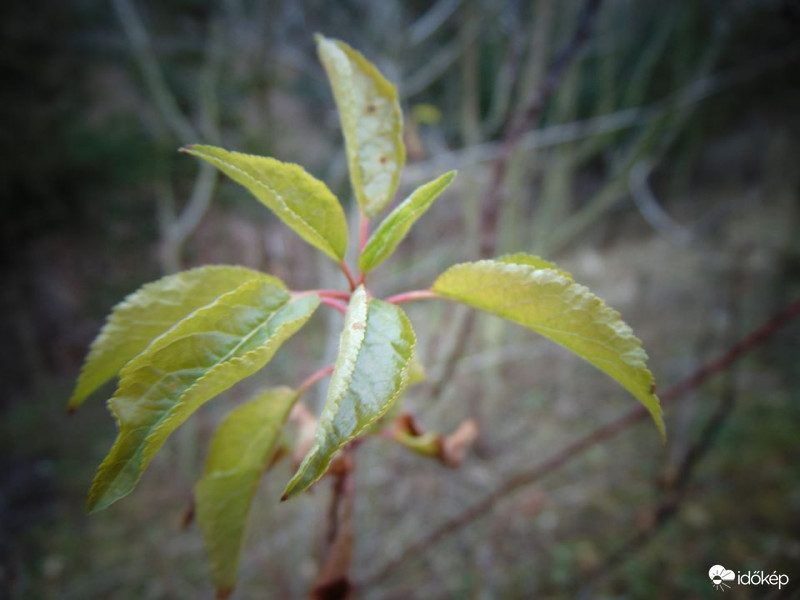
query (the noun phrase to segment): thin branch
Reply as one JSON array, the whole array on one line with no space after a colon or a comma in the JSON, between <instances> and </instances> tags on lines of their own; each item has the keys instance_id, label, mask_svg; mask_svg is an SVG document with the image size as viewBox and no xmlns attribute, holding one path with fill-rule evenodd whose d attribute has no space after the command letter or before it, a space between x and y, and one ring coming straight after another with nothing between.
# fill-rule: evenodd
<instances>
[{"instance_id":1,"label":"thin branch","mask_svg":"<svg viewBox=\"0 0 800 600\"><path fill-rule=\"evenodd\" d=\"M320 369L308 377L297 387L296 392L298 398L304 394L307 390L319 381L333 372L335 366L331 365Z\"/></svg>"},{"instance_id":2,"label":"thin branch","mask_svg":"<svg viewBox=\"0 0 800 600\"><path fill-rule=\"evenodd\" d=\"M483 258L492 257L496 244L496 232L502 201L504 197L504 185L509 159L525 132L536 127L543 109L563 78L569 66L581 50L588 39L601 4L601 0L587 0L572 38L550 67L546 77L528 105L522 113L510 121L506 129L499 156L494 164L487 194L482 202L480 252Z\"/></svg>"},{"instance_id":3,"label":"thin branch","mask_svg":"<svg viewBox=\"0 0 800 600\"><path fill-rule=\"evenodd\" d=\"M338 265L340 269L347 279L350 287L351 291L354 291L358 285L355 278L353 274L347 265L344 261L339 261Z\"/></svg>"},{"instance_id":4,"label":"thin branch","mask_svg":"<svg viewBox=\"0 0 800 600\"><path fill-rule=\"evenodd\" d=\"M583 47L589 36L602 0L587 0L578 21L576 29L571 39L550 67L540 86L532 96L531 101L520 114L510 120L506 128L503 139L494 162L489 186L482 199L480 213L479 252L481 258L491 258L496 248L496 234L504 192L504 184L510 158L519 145L525 133L536 126L542 110L562 79L568 67ZM467 349L469 339L475 322L475 312L469 312L453 336L453 343L449 345L449 351L443 361L442 375L432 384L431 397L439 397L451 378L463 353Z\"/></svg>"},{"instance_id":5,"label":"thin branch","mask_svg":"<svg viewBox=\"0 0 800 600\"><path fill-rule=\"evenodd\" d=\"M185 145L196 141L198 136L194 128L181 111L174 96L170 91L152 48L150 38L138 13L131 0L112 0L112 4L125 34L132 48L136 62L141 71L148 89L155 103L166 123L176 137Z\"/></svg>"},{"instance_id":6,"label":"thin branch","mask_svg":"<svg viewBox=\"0 0 800 600\"><path fill-rule=\"evenodd\" d=\"M800 57L800 43L779 51L759 57L739 66L711 75L701 77L649 105L624 109L585 119L551 125L541 129L529 130L522 138L518 147L528 150L550 147L628 129L656 120L685 109L733 86L742 84L767 72L783 68L797 61ZM502 152L502 142L488 142L440 154L433 158L407 167L404 172L404 182L410 184L430 179L431 174L447 169L468 167L472 165L498 159Z\"/></svg>"},{"instance_id":7,"label":"thin branch","mask_svg":"<svg viewBox=\"0 0 800 600\"><path fill-rule=\"evenodd\" d=\"M442 297L430 290L415 290L397 294L389 297L385 301L392 304L400 304L414 301L432 299L439 299Z\"/></svg>"},{"instance_id":8,"label":"thin branch","mask_svg":"<svg viewBox=\"0 0 800 600\"><path fill-rule=\"evenodd\" d=\"M599 564L589 571L575 587L580 590L576 597L595 595L591 592L603 580L613 576L615 568L625 563L628 558L639 549L644 547L679 513L682 504L688 497L688 485L698 464L712 449L719 433L735 408L737 393L736 381L737 369L732 366L723 381L719 402L712 413L704 423L699 434L689 446L676 468L667 467L667 473L672 476L658 478L657 485L659 496L664 497L652 510L652 522L634 534L615 549ZM742 294L743 283L740 270L736 269L732 276L728 301L731 326L726 338L727 345L731 345L736 339L736 325L739 321L738 316L738 304ZM741 265L741 261L735 261L734 264Z\"/></svg>"},{"instance_id":9,"label":"thin branch","mask_svg":"<svg viewBox=\"0 0 800 600\"><path fill-rule=\"evenodd\" d=\"M642 406L637 406L615 420L598 428L572 443L534 467L511 478L480 501L460 514L446 521L421 539L411 544L383 567L359 582L358 588L370 587L385 579L412 558L418 557L442 540L484 515L498 503L514 492L540 480L563 466L589 449L616 436L648 418L649 412ZM764 343L800 314L800 300L796 300L782 311L754 330L725 353L704 365L689 376L667 390L661 397L662 406L675 401L713 376L725 370L741 358Z\"/></svg>"},{"instance_id":10,"label":"thin branch","mask_svg":"<svg viewBox=\"0 0 800 600\"><path fill-rule=\"evenodd\" d=\"M301 292L297 293L297 295L303 295L316 294L322 297L329 297L347 301L350 301L351 293L342 291L330 289L314 289Z\"/></svg>"},{"instance_id":11,"label":"thin branch","mask_svg":"<svg viewBox=\"0 0 800 600\"><path fill-rule=\"evenodd\" d=\"M321 303L332 307L342 314L345 314L347 310L347 305L340 301L329 297L323 296L319 298Z\"/></svg>"},{"instance_id":12,"label":"thin branch","mask_svg":"<svg viewBox=\"0 0 800 600\"><path fill-rule=\"evenodd\" d=\"M370 224L369 219L362 211L360 215L359 226L359 253L362 252L367 243L369 236L369 226Z\"/></svg>"}]
</instances>

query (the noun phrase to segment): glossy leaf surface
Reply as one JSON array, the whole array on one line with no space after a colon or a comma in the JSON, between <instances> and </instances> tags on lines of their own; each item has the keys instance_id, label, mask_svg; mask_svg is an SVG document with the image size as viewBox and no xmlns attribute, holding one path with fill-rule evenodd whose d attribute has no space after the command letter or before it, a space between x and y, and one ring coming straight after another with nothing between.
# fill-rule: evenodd
<instances>
[{"instance_id":1,"label":"glossy leaf surface","mask_svg":"<svg viewBox=\"0 0 800 600\"><path fill-rule=\"evenodd\" d=\"M114 445L99 469L90 492L89 509L100 510L128 494L138 481L146 467L171 433L204 403L267 364L282 343L305 323L319 304L319 298L313 294L292 301L285 289L269 280L256 280L245 284L192 314L159 338L122 369L118 390L108 404L118 422L119 433Z\"/></svg>"},{"instance_id":2,"label":"glossy leaf surface","mask_svg":"<svg viewBox=\"0 0 800 600\"><path fill-rule=\"evenodd\" d=\"M419 187L384 219L369 240L358 260L359 268L363 271L371 270L390 256L405 237L413 225L430 207L436 199L450 184L456 176L456 171L450 171L433 181Z\"/></svg>"},{"instance_id":3,"label":"glossy leaf surface","mask_svg":"<svg viewBox=\"0 0 800 600\"><path fill-rule=\"evenodd\" d=\"M185 147L183 151L209 162L252 193L256 198L270 209L303 239L338 262L343 259L346 251L348 234L345 215L338 200L323 182L315 178L298 165L283 162L270 158L229 151L211 146L194 145Z\"/></svg>"},{"instance_id":4,"label":"glossy leaf surface","mask_svg":"<svg viewBox=\"0 0 800 600\"><path fill-rule=\"evenodd\" d=\"M525 326L556 342L577 354L617 381L638 399L650 412L660 432L664 436L664 428L659 401L655 393L655 382L646 365L647 356L640 342L619 314L586 288L554 269L537 267L520 259L510 262L490 260L455 265L440 276L431 288L440 295L495 314Z\"/></svg>"},{"instance_id":5,"label":"glossy leaf surface","mask_svg":"<svg viewBox=\"0 0 800 600\"><path fill-rule=\"evenodd\" d=\"M265 465L273 452L281 430L296 396L293 390L282 387L265 391L233 411L224 419L212 439L204 475L195 488L195 500L198 524L202 530L215 586L221 591L231 590L236 582L248 513Z\"/></svg>"},{"instance_id":6,"label":"glossy leaf surface","mask_svg":"<svg viewBox=\"0 0 800 600\"><path fill-rule=\"evenodd\" d=\"M365 57L345 43L338 40L329 39L316 35L318 54L330 81L340 118L345 139L351 183L358 203L369 217L375 216L391 201L397 188L400 173L405 163L405 148L402 137L402 117L396 89Z\"/></svg>"},{"instance_id":7,"label":"glossy leaf surface","mask_svg":"<svg viewBox=\"0 0 800 600\"><path fill-rule=\"evenodd\" d=\"M148 346L152 341L195 310L213 301L221 295L234 289L247 281L263 277L262 273L241 267L227 266L206 266L174 274L145 285L115 306L99 334L92 344L68 407L71 411L80 406L90 394L115 375L128 362Z\"/></svg>"},{"instance_id":8,"label":"glossy leaf surface","mask_svg":"<svg viewBox=\"0 0 800 600\"><path fill-rule=\"evenodd\" d=\"M319 420L314 444L285 490L285 499L306 489L324 474L337 451L365 430L390 409L407 384L408 372L415 345L415 336L409 320L399 307L379 300L369 298L362 285L353 293L345 318L344 328L340 337L339 352L328 390L326 402Z\"/></svg>"}]
</instances>

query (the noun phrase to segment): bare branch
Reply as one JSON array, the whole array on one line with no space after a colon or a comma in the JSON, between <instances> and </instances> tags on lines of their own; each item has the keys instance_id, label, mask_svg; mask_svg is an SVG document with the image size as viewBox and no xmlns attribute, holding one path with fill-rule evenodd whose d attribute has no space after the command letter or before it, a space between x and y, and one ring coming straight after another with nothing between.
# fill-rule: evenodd
<instances>
[{"instance_id":1,"label":"bare branch","mask_svg":"<svg viewBox=\"0 0 800 600\"><path fill-rule=\"evenodd\" d=\"M598 428L569 445L531 469L514 476L473 506L447 521L416 542L411 544L383 567L359 582L357 587L362 588L370 587L384 580L412 558L418 557L442 540L483 516L497 504L513 493L544 478L589 449L616 436L648 418L649 412L642 406L637 406L615 420ZM741 358L764 343L800 314L800 298L756 329L722 355L707 363L661 395L662 406L675 401L716 374L724 371Z\"/></svg>"}]
</instances>

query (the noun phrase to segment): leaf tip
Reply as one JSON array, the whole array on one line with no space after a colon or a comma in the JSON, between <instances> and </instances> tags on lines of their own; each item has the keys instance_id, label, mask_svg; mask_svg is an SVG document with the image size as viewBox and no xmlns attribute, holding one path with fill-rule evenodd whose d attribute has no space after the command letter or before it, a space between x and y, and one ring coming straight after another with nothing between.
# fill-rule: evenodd
<instances>
[{"instance_id":1,"label":"leaf tip","mask_svg":"<svg viewBox=\"0 0 800 600\"><path fill-rule=\"evenodd\" d=\"M70 416L74 415L77 410L78 407L75 405L69 404L66 409L66 413L69 417Z\"/></svg>"}]
</instances>

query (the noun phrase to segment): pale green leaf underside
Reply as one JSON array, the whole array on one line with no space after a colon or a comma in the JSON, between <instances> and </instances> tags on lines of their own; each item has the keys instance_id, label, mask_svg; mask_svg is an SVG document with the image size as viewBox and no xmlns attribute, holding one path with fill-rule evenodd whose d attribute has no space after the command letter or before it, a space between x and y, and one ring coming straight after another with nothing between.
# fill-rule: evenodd
<instances>
[{"instance_id":1,"label":"pale green leaf underside","mask_svg":"<svg viewBox=\"0 0 800 600\"><path fill-rule=\"evenodd\" d=\"M389 257L404 238L413 225L430 207L436 199L450 184L456 176L456 171L450 171L433 181L419 187L384 219L370 238L359 258L358 262L359 268L363 271L369 271Z\"/></svg>"},{"instance_id":2,"label":"pale green leaf underside","mask_svg":"<svg viewBox=\"0 0 800 600\"><path fill-rule=\"evenodd\" d=\"M415 344L415 335L408 319L399 307L379 300L369 298L361 285L353 294L345 318L344 328L340 337L339 352L329 386L326 400L316 432L315 444L304 459L285 491L284 498L288 498L306 489L324 474L337 451L357 436L388 411L401 394L407 382L408 371Z\"/></svg>"},{"instance_id":3,"label":"pale green leaf underside","mask_svg":"<svg viewBox=\"0 0 800 600\"><path fill-rule=\"evenodd\" d=\"M664 436L664 427L659 401L655 393L655 382L646 365L647 356L639 341L619 314L586 288L554 269L536 267L534 261L527 262L518 256L517 260L506 262L490 260L455 265L441 275L431 288L440 295L501 316L531 329L569 349L613 378L634 395L650 412L660 432Z\"/></svg>"},{"instance_id":4,"label":"pale green leaf underside","mask_svg":"<svg viewBox=\"0 0 800 600\"><path fill-rule=\"evenodd\" d=\"M68 407L73 410L79 407L90 394L115 375L130 360L142 351L155 339L189 314L249 280L266 277L260 273L246 268L220 265L202 267L171 275L145 285L115 306L98 336L93 342Z\"/></svg>"},{"instance_id":5,"label":"pale green leaf underside","mask_svg":"<svg viewBox=\"0 0 800 600\"><path fill-rule=\"evenodd\" d=\"M204 475L194 488L197 519L204 537L214 584L220 590L232 590L236 581L248 514L265 464L272 454L284 423L297 394L286 386L265 391L233 411L224 419L212 439Z\"/></svg>"},{"instance_id":6,"label":"pale green leaf underside","mask_svg":"<svg viewBox=\"0 0 800 600\"><path fill-rule=\"evenodd\" d=\"M206 161L218 168L229 177L249 190L256 198L270 209L303 239L338 262L344 258L348 237L346 218L338 200L323 182L315 178L298 165L283 162L270 158L229 151L212 146L190 145L181 150Z\"/></svg>"},{"instance_id":7,"label":"pale green leaf underside","mask_svg":"<svg viewBox=\"0 0 800 600\"><path fill-rule=\"evenodd\" d=\"M361 54L342 41L316 36L318 54L330 81L340 118L345 139L351 183L358 203L369 217L375 216L391 201L397 188L399 177L405 162L405 148L402 137L402 115L395 87Z\"/></svg>"},{"instance_id":8,"label":"pale green leaf underside","mask_svg":"<svg viewBox=\"0 0 800 600\"><path fill-rule=\"evenodd\" d=\"M118 390L108 404L118 422L119 433L114 445L99 469L89 494L89 508L97 511L130 493L155 454L173 431L204 403L266 365L283 342L297 331L311 316L320 302L315 294L292 300L286 290L268 280L254 280L219 298L213 303L196 311L154 342L122 369Z\"/></svg>"}]
</instances>

